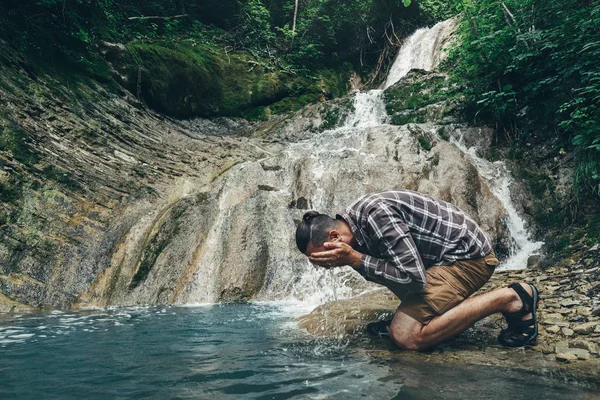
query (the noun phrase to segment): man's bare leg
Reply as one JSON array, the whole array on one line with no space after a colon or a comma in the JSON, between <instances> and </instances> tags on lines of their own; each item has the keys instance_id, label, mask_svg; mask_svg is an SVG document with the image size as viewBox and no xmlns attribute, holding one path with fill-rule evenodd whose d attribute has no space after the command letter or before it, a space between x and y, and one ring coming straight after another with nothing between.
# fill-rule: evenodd
<instances>
[{"instance_id":1,"label":"man's bare leg","mask_svg":"<svg viewBox=\"0 0 600 400\"><path fill-rule=\"evenodd\" d=\"M467 299L445 313L432 319L429 324L424 325L413 318L397 310L390 327L391 337L398 346L406 349L423 350L452 337L465 330L477 321L489 315L500 312L512 312L520 310L522 306L522 302L516 292L509 288L502 288ZM529 294L533 294L529 284L521 284ZM523 320L531 318L531 314L525 316Z\"/></svg>"}]
</instances>

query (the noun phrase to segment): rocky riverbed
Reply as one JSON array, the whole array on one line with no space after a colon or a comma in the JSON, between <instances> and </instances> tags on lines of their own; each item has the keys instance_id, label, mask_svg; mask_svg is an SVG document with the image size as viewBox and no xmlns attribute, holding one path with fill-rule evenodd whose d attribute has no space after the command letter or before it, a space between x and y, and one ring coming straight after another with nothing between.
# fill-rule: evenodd
<instances>
[{"instance_id":1,"label":"rocky riverbed","mask_svg":"<svg viewBox=\"0 0 600 400\"><path fill-rule=\"evenodd\" d=\"M336 337L342 340L349 340L377 358L406 359L437 363L453 363L502 366L510 368L535 370L542 374L557 374L568 379L595 385L600 384L600 245L578 249L570 256L552 264L533 258L529 268L516 271L497 271L492 278L478 293L483 293L506 285L512 282L525 281L535 284L542 294L538 312L540 334L536 346L529 348L510 349L499 346L496 337L505 322L499 314L484 319L457 337L423 353L399 351L388 339L375 339L368 336L365 327L369 322L391 318L399 302L387 289L377 288L359 297L331 302L316 308L313 312L298 319L300 325L313 335L323 337Z\"/></svg>"}]
</instances>

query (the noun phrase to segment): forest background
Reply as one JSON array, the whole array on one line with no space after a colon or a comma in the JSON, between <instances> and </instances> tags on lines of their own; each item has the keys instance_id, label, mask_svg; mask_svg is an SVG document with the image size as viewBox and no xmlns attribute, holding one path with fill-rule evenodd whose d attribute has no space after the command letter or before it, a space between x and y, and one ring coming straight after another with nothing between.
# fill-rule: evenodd
<instances>
[{"instance_id":1,"label":"forest background","mask_svg":"<svg viewBox=\"0 0 600 400\"><path fill-rule=\"evenodd\" d=\"M516 155L524 147L552 142L557 156L572 154L577 163L572 181L576 200L599 201L600 187L600 1L482 0L360 0L354 1L332 0L169 0L5 0L0 3L0 38L28 58L27 69L34 75L41 71L76 89L79 83L91 80L119 91L109 66L97 51L99 41L126 43L134 58L144 58L148 74L172 73L159 65L147 66L149 59L181 58L183 64L187 56L206 65L225 60L237 52L251 55L244 60L249 66L252 62L287 76L285 93L276 96L278 107L271 107L276 112L293 111L324 96L337 97L347 93L346 81L350 71L356 71L369 88L381 83L403 38L416 29L452 17L460 17L458 37L443 68L449 74L453 90L447 92L458 101L465 121L495 126L500 144L510 147ZM252 104L239 103L216 85L208 89L223 91L222 98L205 100L216 104L172 108L171 89L155 85L149 92L138 94L150 107L175 117L212 116L224 115L260 119L268 118L260 99ZM17 138L4 131L0 136L0 150L29 155ZM213 77L209 66L194 74L206 73L207 80L218 82L232 77ZM210 56L198 58L198 48Z\"/></svg>"}]
</instances>

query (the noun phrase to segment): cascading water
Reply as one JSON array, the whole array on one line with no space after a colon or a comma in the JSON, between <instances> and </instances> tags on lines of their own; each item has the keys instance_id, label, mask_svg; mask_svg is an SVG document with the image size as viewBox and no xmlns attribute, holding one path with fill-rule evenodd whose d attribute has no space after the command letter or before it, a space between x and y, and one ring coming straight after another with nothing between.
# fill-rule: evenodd
<instances>
[{"instance_id":1,"label":"cascading water","mask_svg":"<svg viewBox=\"0 0 600 400\"><path fill-rule=\"evenodd\" d=\"M324 133L308 142L291 145L286 152L287 156L293 159L310 158L311 165L303 179L311 182L314 188L311 207L322 212L332 212L335 201L330 185L322 184L328 180L335 180L340 168L344 168L343 164L337 165L344 153L358 154L365 159L373 156L365 149L365 138L369 133L368 128L381 127L387 123L388 118L382 96L384 90L373 90L366 92L356 92L353 103L353 113L348 116L341 127ZM487 182L506 211L506 222L510 237L510 258L504 262L501 269L517 269L526 267L528 257L538 251L543 243L530 241L523 219L519 217L510 197L510 175L502 162L491 163L475 155L475 148L467 149L458 138L452 142L469 157L479 173ZM413 68L432 70L436 68L443 57L442 46L448 39L456 27L454 19L439 23L430 29L419 29L409 38L401 48L384 86L386 88L397 82ZM327 273L309 266L292 290L293 296L297 296L299 290L313 299L318 298L317 302L343 297L353 292L344 284L351 279L352 271L347 269L336 269Z\"/></svg>"},{"instance_id":2,"label":"cascading water","mask_svg":"<svg viewBox=\"0 0 600 400\"><path fill-rule=\"evenodd\" d=\"M456 20L452 19L440 22L431 28L422 28L413 33L404 43L398 53L385 81L384 90L391 86L403 77L412 69L419 69L430 71L436 68L445 56L443 47L447 42L456 28Z\"/></svg>"},{"instance_id":3,"label":"cascading water","mask_svg":"<svg viewBox=\"0 0 600 400\"><path fill-rule=\"evenodd\" d=\"M261 160L235 165L213 180L202 192L183 199L150 225L139 230L148 233L146 242L160 244L161 251L143 283L132 289L130 282L140 262L135 252L123 252L128 257L125 267L109 271L104 278L99 298L118 304L188 303L211 303L221 301L265 300L294 300L302 302L304 309L335 299L353 296L373 288L349 267L326 270L311 265L305 256L297 251L294 241L294 225L309 208L333 216L362 195L392 188L408 188L451 201L474 217L497 244L508 243L505 226L500 222L506 217L514 249L509 268L524 267L528 255L539 248L539 244L528 241L526 231L507 195L508 183L497 182L494 174L486 171L486 161L470 156L467 149L440 139L434 124L388 125L382 89L355 93L352 111L338 128L318 133L311 132L310 128L323 123L323 111L336 111L335 104L328 104L303 120L304 114L288 121L291 125L281 131L284 139L301 137L305 140L287 144L282 150ZM417 50L423 44L444 43L451 21L434 28L417 31L400 51L407 55L407 47L416 51L416 58L427 58L414 64L434 69L441 56ZM458 130L475 131L479 128L446 127L460 136ZM405 68L388 80L389 84L407 73ZM423 149L422 140L433 143L429 150ZM401 56L395 63L404 63Z\"/></svg>"},{"instance_id":4,"label":"cascading water","mask_svg":"<svg viewBox=\"0 0 600 400\"><path fill-rule=\"evenodd\" d=\"M382 100L383 90L373 90L366 92L356 92L353 103L354 112L346 119L342 129L363 128L381 125L387 122L388 118L384 103Z\"/></svg>"},{"instance_id":5,"label":"cascading water","mask_svg":"<svg viewBox=\"0 0 600 400\"><path fill-rule=\"evenodd\" d=\"M512 183L512 178L504 162L500 161L492 162L485 160L477 155L477 149L475 146L467 147L464 142L462 136L452 136L451 141L464 152L477 167L478 171L487 181L494 194L502 203L507 213L506 220L507 227L510 233L510 257L502 263L499 270L507 270L522 269L526 267L528 259L531 255L537 254L544 243L537 241L532 241L528 232L525 226L525 222L519 215L511 198L510 187ZM456 134L461 131L455 131Z\"/></svg>"}]
</instances>

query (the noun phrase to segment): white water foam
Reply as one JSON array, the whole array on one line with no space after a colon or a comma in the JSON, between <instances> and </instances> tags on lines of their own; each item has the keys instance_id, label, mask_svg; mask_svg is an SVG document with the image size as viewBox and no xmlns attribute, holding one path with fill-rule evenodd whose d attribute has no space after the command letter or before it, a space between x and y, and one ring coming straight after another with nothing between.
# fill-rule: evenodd
<instances>
[{"instance_id":1,"label":"white water foam","mask_svg":"<svg viewBox=\"0 0 600 400\"><path fill-rule=\"evenodd\" d=\"M412 69L419 69L430 71L436 68L446 55L442 48L444 44L454 31L456 27L456 21L452 19L443 21L430 28L423 28L419 29L406 39L398 53L385 81L384 90L396 83Z\"/></svg>"},{"instance_id":2,"label":"white water foam","mask_svg":"<svg viewBox=\"0 0 600 400\"><path fill-rule=\"evenodd\" d=\"M346 120L342 128L361 128L377 126L387 123L388 119L388 115L385 108L385 105L382 99L383 90L373 90L366 92L356 92L353 103L354 111Z\"/></svg>"},{"instance_id":3,"label":"white water foam","mask_svg":"<svg viewBox=\"0 0 600 400\"><path fill-rule=\"evenodd\" d=\"M453 137L451 141L468 156L470 160L476 167L479 173L487 182L494 195L500 200L506 211L507 215L506 222L507 228L510 234L510 257L500 265L499 270L515 270L527 268L527 261L530 256L538 254L544 242L532 241L525 226L525 222L519 215L511 198L510 187L512 182L512 178L504 162L500 161L492 162L486 160L478 156L476 147L467 148L461 136L457 138Z\"/></svg>"}]
</instances>

